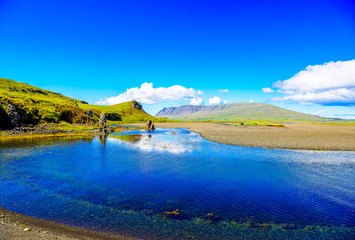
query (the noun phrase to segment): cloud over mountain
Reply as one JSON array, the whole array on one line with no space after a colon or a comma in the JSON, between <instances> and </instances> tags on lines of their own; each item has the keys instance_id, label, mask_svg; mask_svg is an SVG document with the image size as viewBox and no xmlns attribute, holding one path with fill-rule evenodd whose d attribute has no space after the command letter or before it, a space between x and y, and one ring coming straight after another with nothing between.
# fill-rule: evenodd
<instances>
[{"instance_id":1,"label":"cloud over mountain","mask_svg":"<svg viewBox=\"0 0 355 240\"><path fill-rule=\"evenodd\" d=\"M209 99L209 101L210 104L220 104L221 102L221 98L217 97L219 96L215 96Z\"/></svg>"},{"instance_id":2,"label":"cloud over mountain","mask_svg":"<svg viewBox=\"0 0 355 240\"><path fill-rule=\"evenodd\" d=\"M190 105L203 105L203 99L199 97L194 97L196 98L192 98L190 101Z\"/></svg>"},{"instance_id":3,"label":"cloud over mountain","mask_svg":"<svg viewBox=\"0 0 355 240\"><path fill-rule=\"evenodd\" d=\"M190 100L190 102L197 103L203 100L197 96L203 94L203 92L199 90L196 90L192 88L188 88L178 85L171 86L166 88L162 87L154 88L153 83L149 83L145 82L140 87L136 87L128 89L123 93L119 95L114 97L110 97L99 101L98 104L105 104L112 105L133 100L140 101L138 102L149 104L153 104L165 101L166 100L176 100L181 99Z\"/></svg>"},{"instance_id":4,"label":"cloud over mountain","mask_svg":"<svg viewBox=\"0 0 355 240\"><path fill-rule=\"evenodd\" d=\"M278 88L277 92L285 94L283 98L275 98L272 100L290 100L304 104L311 104L315 103L323 105L355 106L355 60L350 61L345 61L331 62L320 65L308 66L305 70L301 71L288 80L278 81L273 84L273 88ZM270 88L264 88L263 91L268 92Z\"/></svg>"}]
</instances>

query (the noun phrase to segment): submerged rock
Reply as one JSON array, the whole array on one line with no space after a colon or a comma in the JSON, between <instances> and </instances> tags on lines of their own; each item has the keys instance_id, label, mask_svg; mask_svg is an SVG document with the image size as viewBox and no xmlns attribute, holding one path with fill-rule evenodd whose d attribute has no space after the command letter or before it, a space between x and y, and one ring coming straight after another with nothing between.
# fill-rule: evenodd
<instances>
[{"instance_id":1,"label":"submerged rock","mask_svg":"<svg viewBox=\"0 0 355 240\"><path fill-rule=\"evenodd\" d=\"M204 216L200 218L203 219L212 223L216 223L222 221L223 219L223 218L219 216L212 213L209 213Z\"/></svg>"},{"instance_id":2,"label":"submerged rock","mask_svg":"<svg viewBox=\"0 0 355 240\"><path fill-rule=\"evenodd\" d=\"M148 120L148 122L146 124L145 130L148 131L154 131L155 129L155 127L151 120Z\"/></svg>"},{"instance_id":3,"label":"submerged rock","mask_svg":"<svg viewBox=\"0 0 355 240\"><path fill-rule=\"evenodd\" d=\"M167 212L169 211L164 212L162 216L163 216L164 219L170 219L181 220L188 219L188 217L180 212L179 209L177 209L171 212Z\"/></svg>"}]
</instances>

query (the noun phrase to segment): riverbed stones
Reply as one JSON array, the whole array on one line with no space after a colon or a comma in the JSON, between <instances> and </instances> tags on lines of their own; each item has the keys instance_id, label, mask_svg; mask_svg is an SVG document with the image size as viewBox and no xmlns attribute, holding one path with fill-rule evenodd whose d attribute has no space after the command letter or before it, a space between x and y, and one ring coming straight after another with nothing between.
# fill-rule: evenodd
<instances>
[{"instance_id":1,"label":"riverbed stones","mask_svg":"<svg viewBox=\"0 0 355 240\"><path fill-rule=\"evenodd\" d=\"M155 127L151 120L148 120L148 122L146 124L145 130L148 131L154 131L155 129Z\"/></svg>"},{"instance_id":2,"label":"riverbed stones","mask_svg":"<svg viewBox=\"0 0 355 240\"><path fill-rule=\"evenodd\" d=\"M106 113L102 113L100 114L99 127L103 128L106 127Z\"/></svg>"},{"instance_id":3,"label":"riverbed stones","mask_svg":"<svg viewBox=\"0 0 355 240\"><path fill-rule=\"evenodd\" d=\"M12 104L8 104L6 107L6 111L8 118L8 124L9 128L14 128L18 126L19 126L20 118L20 117L16 109Z\"/></svg>"}]
</instances>

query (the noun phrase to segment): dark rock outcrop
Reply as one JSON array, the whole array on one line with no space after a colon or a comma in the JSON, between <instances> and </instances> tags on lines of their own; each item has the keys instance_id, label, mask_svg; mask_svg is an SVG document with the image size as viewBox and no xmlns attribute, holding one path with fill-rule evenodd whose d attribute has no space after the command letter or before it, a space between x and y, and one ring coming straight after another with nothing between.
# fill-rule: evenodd
<instances>
[{"instance_id":1,"label":"dark rock outcrop","mask_svg":"<svg viewBox=\"0 0 355 240\"><path fill-rule=\"evenodd\" d=\"M138 102L133 100L131 103L130 103L133 108L140 110L142 109L142 105Z\"/></svg>"},{"instance_id":2,"label":"dark rock outcrop","mask_svg":"<svg viewBox=\"0 0 355 240\"><path fill-rule=\"evenodd\" d=\"M5 106L4 106L0 104L0 129L7 129L8 127L8 121L7 112L6 114Z\"/></svg>"},{"instance_id":3,"label":"dark rock outcrop","mask_svg":"<svg viewBox=\"0 0 355 240\"><path fill-rule=\"evenodd\" d=\"M35 89L27 89L28 92L36 93L44 95L48 95L49 94L41 90Z\"/></svg>"},{"instance_id":4,"label":"dark rock outcrop","mask_svg":"<svg viewBox=\"0 0 355 240\"><path fill-rule=\"evenodd\" d=\"M93 113L92 110L88 109L86 111L85 109L85 114L89 116L89 117L93 117Z\"/></svg>"},{"instance_id":5,"label":"dark rock outcrop","mask_svg":"<svg viewBox=\"0 0 355 240\"><path fill-rule=\"evenodd\" d=\"M8 127L10 128L14 128L18 126L19 126L20 121L20 117L17 111L16 110L15 106L11 105L13 104L8 104L6 108L6 111L8 119Z\"/></svg>"},{"instance_id":6,"label":"dark rock outcrop","mask_svg":"<svg viewBox=\"0 0 355 240\"><path fill-rule=\"evenodd\" d=\"M151 120L148 120L148 122L146 124L145 130L148 131L154 131L155 129L155 127Z\"/></svg>"},{"instance_id":7,"label":"dark rock outcrop","mask_svg":"<svg viewBox=\"0 0 355 240\"><path fill-rule=\"evenodd\" d=\"M106 127L106 113L101 113L100 116L99 123L99 127L103 127L102 128Z\"/></svg>"}]
</instances>

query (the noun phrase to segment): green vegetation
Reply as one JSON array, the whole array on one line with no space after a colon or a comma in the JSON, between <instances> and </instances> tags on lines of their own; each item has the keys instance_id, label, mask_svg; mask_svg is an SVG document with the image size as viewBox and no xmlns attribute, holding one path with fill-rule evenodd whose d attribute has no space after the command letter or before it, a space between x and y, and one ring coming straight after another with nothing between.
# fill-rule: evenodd
<instances>
[{"instance_id":1,"label":"green vegetation","mask_svg":"<svg viewBox=\"0 0 355 240\"><path fill-rule=\"evenodd\" d=\"M49 130L53 129L54 130L71 131L77 132L81 132L93 130L95 129L95 127L90 125L72 124L63 121L58 124L52 124L54 123L47 124L45 124L49 126Z\"/></svg>"},{"instance_id":2,"label":"green vegetation","mask_svg":"<svg viewBox=\"0 0 355 240\"><path fill-rule=\"evenodd\" d=\"M72 124L84 124L93 125L99 121L99 117L101 112L107 113L107 117L108 123L119 123L117 124L132 122L144 122L150 119L154 121L165 121L161 118L155 118L146 113L142 108L140 104L134 101L127 102L111 106L88 105L86 102L67 97L61 94L39 88L26 84L7 79L0 78L0 128L5 128L6 110L6 106L10 104L14 105L20 117L20 123L25 124L37 124L60 123L64 122ZM91 117L89 113L90 109L93 112Z\"/></svg>"},{"instance_id":3,"label":"green vegetation","mask_svg":"<svg viewBox=\"0 0 355 240\"><path fill-rule=\"evenodd\" d=\"M285 127L283 124L279 123L271 123L264 121L241 121L238 123L233 125L239 125L256 126L262 126L279 127Z\"/></svg>"}]
</instances>

